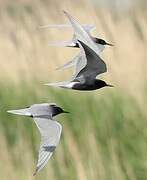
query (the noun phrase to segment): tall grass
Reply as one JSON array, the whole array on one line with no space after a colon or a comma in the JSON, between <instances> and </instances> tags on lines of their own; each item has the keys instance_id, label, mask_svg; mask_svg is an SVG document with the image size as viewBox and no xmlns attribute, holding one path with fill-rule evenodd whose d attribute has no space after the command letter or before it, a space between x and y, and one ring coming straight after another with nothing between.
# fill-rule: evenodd
<instances>
[{"instance_id":1,"label":"tall grass","mask_svg":"<svg viewBox=\"0 0 147 180\"><path fill-rule=\"evenodd\" d=\"M147 134L146 130L147 122L146 104L147 106L146 85L146 59L147 33L146 12L142 6L137 6L133 5L128 9L113 9L94 4L90 1L79 0L69 1L64 0L61 4L57 0L53 1L38 1L33 2L16 0L12 3L9 1L1 2L0 13L0 47L1 51L0 56L0 145L0 153L1 157L0 166L0 179L6 180L10 179L19 180L45 179L88 180L90 179L111 180L117 179L122 180L147 180ZM102 55L108 65L108 73L105 73L102 78L114 85L116 88L106 88L98 91L90 92L81 92L50 88L43 86L43 83L54 81L59 81L70 77L72 71L61 72L55 70L56 66L65 62L76 54L78 50L72 49L49 47L48 44L49 40L67 39L71 37L70 30L63 31L55 30L43 30L39 28L39 25L58 23L63 23L67 21L62 12L63 9L69 12L83 23L89 22L96 25L97 29L97 34L110 42L115 44L114 48L107 48ZM71 112L71 114L65 115L60 115L58 118L63 127L63 131L60 143L54 154L50 160L46 168L35 177L32 176L36 163L39 145L39 134L36 127L31 118L21 117L5 113L10 109L25 107L34 103L40 103L42 102L55 102L65 109Z\"/></svg>"}]
</instances>

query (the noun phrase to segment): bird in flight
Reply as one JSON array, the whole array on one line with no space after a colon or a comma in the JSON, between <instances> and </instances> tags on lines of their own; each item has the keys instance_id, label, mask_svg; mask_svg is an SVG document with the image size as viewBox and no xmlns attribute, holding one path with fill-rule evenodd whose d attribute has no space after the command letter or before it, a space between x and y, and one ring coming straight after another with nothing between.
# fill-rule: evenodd
<instances>
[{"instance_id":1,"label":"bird in flight","mask_svg":"<svg viewBox=\"0 0 147 180\"><path fill-rule=\"evenodd\" d=\"M90 48L87 45L80 41L78 41L79 45L81 50L80 55L77 61L76 65L75 72L71 80L63 82L55 83L48 83L44 85L59 87L77 90L87 91L99 89L103 87L113 87L113 86L106 83L106 82L99 79L96 79L96 76L103 73L107 71L107 68L105 62Z\"/></svg>"},{"instance_id":2,"label":"bird in flight","mask_svg":"<svg viewBox=\"0 0 147 180\"><path fill-rule=\"evenodd\" d=\"M9 113L20 115L22 115L32 117L35 123L38 128L41 135L41 140L38 158L38 160L35 172L33 175L36 175L37 171L38 172L45 166L52 155L58 144L60 139L62 128L61 124L59 123L55 120L54 119L55 116L62 113L67 113L69 112L65 111L54 103L44 103L40 104L35 104L23 109L6 111Z\"/></svg>"},{"instance_id":3,"label":"bird in flight","mask_svg":"<svg viewBox=\"0 0 147 180\"><path fill-rule=\"evenodd\" d=\"M107 68L105 63L100 57L98 53L97 53L99 50L98 46L95 44L89 35L77 21L70 15L66 12L64 12L65 14L68 18L74 30L75 36L79 45L80 49L80 52L76 59L76 65L75 72L71 80L63 82L55 83L49 83L45 84L45 85L71 89L78 90L94 90L99 89L106 86L111 87L113 86L106 83L106 82L99 79L96 79L96 76L103 73L107 71Z\"/></svg>"},{"instance_id":4,"label":"bird in flight","mask_svg":"<svg viewBox=\"0 0 147 180\"><path fill-rule=\"evenodd\" d=\"M107 45L109 46L113 46L113 44L109 43L108 43L103 39L95 37L93 37L90 33L90 31L95 29L95 27L96 26L87 24L83 24L81 25L84 31L90 36L91 40L95 43L99 50L98 51L99 53L103 51ZM79 48L79 44L77 42L76 35L75 37L75 33L74 31L72 39L67 41L54 42L50 42L49 45L56 46L72 47ZM60 66L55 69L57 70L66 69L71 67L75 65L77 61L78 56L75 57L71 60L63 65ZM53 25L41 26L41 28L56 28L60 29L70 27L73 25L69 24L59 24L57 25ZM65 11L64 13L67 15Z\"/></svg>"}]
</instances>

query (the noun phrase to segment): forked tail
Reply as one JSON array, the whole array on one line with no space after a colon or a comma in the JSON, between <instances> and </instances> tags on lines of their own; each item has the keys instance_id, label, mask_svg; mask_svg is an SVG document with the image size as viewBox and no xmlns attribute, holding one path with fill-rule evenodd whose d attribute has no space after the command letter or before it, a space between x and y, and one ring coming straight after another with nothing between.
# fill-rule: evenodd
<instances>
[{"instance_id":1,"label":"forked tail","mask_svg":"<svg viewBox=\"0 0 147 180\"><path fill-rule=\"evenodd\" d=\"M69 86L70 82L65 81L65 82L52 83L48 83L44 84L44 85L56 87L65 88L71 88Z\"/></svg>"}]
</instances>

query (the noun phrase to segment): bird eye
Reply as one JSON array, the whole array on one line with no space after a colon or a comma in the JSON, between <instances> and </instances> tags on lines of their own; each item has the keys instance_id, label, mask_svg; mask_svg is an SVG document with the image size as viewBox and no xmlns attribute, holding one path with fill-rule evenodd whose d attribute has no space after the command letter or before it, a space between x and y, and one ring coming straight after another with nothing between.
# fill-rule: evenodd
<instances>
[{"instance_id":1,"label":"bird eye","mask_svg":"<svg viewBox=\"0 0 147 180\"><path fill-rule=\"evenodd\" d=\"M102 39L99 39L98 43L104 45L107 43Z\"/></svg>"},{"instance_id":2,"label":"bird eye","mask_svg":"<svg viewBox=\"0 0 147 180\"><path fill-rule=\"evenodd\" d=\"M102 44L106 44L107 43L103 40L102 39Z\"/></svg>"}]
</instances>

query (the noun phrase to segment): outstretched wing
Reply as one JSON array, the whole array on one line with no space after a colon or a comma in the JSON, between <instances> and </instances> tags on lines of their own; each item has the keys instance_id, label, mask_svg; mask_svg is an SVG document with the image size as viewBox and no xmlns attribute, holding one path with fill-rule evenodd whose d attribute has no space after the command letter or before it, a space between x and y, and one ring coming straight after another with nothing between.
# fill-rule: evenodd
<instances>
[{"instance_id":1,"label":"outstretched wing","mask_svg":"<svg viewBox=\"0 0 147 180\"><path fill-rule=\"evenodd\" d=\"M77 20L74 19L76 18L74 18L66 12L64 11L65 14L68 18L70 22L71 23L74 30L74 34L76 38L76 39L81 41L85 44L89 44L87 45L94 51L99 54L100 53L100 49L99 48L95 43L89 34L82 26L82 25L79 24Z\"/></svg>"},{"instance_id":2,"label":"outstretched wing","mask_svg":"<svg viewBox=\"0 0 147 180\"><path fill-rule=\"evenodd\" d=\"M80 49L81 50L78 56L76 63L75 72L73 74L71 81L74 81L76 79L77 80L77 76L79 73L79 71L80 73L82 69L84 69L87 63L86 55L85 54L84 50L81 46L79 42L78 41ZM85 81L86 80L79 78L81 79L78 79L81 83L84 83Z\"/></svg>"},{"instance_id":3,"label":"outstretched wing","mask_svg":"<svg viewBox=\"0 0 147 180\"><path fill-rule=\"evenodd\" d=\"M34 174L34 175L44 167L47 163L55 149L59 142L61 134L62 128L62 126L56 121L50 119L40 118L34 118L34 120L40 132L41 136L41 142L39 152L37 165L36 170Z\"/></svg>"},{"instance_id":4,"label":"outstretched wing","mask_svg":"<svg viewBox=\"0 0 147 180\"><path fill-rule=\"evenodd\" d=\"M93 25L86 24L82 25L82 26L88 34L89 33L91 33L89 32L93 30L97 28Z\"/></svg>"},{"instance_id":5,"label":"outstretched wing","mask_svg":"<svg viewBox=\"0 0 147 180\"><path fill-rule=\"evenodd\" d=\"M81 63L80 61L78 62L82 64L80 65L77 64L78 68L77 71L74 76L74 79L76 79L82 82L88 81L86 82L88 83L92 83L92 82L96 77L98 75L107 71L107 68L105 62L99 57L97 53L90 48L90 47L83 43L84 42L79 41L79 45L82 53L80 54L82 54L81 59Z\"/></svg>"},{"instance_id":6,"label":"outstretched wing","mask_svg":"<svg viewBox=\"0 0 147 180\"><path fill-rule=\"evenodd\" d=\"M80 54L77 55L73 58L71 58L73 59L64 64L56 68L56 70L62 70L63 68L63 70L71 67L75 65L76 65L76 64L79 59Z\"/></svg>"}]
</instances>

